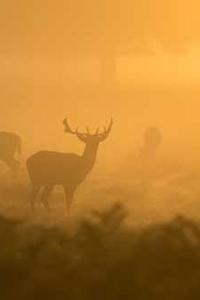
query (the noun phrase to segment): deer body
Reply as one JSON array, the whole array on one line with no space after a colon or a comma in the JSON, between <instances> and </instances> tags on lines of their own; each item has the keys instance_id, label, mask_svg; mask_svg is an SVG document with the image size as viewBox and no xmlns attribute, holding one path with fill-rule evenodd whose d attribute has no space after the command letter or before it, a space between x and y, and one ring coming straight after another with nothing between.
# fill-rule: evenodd
<instances>
[{"instance_id":1,"label":"deer body","mask_svg":"<svg viewBox=\"0 0 200 300\"><path fill-rule=\"evenodd\" d=\"M70 153L63 153L47 151L40 151L35 154L27 161L27 165L32 182L36 184L43 185L49 184L66 185L78 184L82 182L93 167L95 162L96 154L92 157L88 157L85 153L81 156L76 154Z\"/></svg>"},{"instance_id":2,"label":"deer body","mask_svg":"<svg viewBox=\"0 0 200 300\"><path fill-rule=\"evenodd\" d=\"M72 201L74 192L80 183L83 182L88 174L92 169L95 163L98 147L100 142L104 140L107 136L111 129L112 123L110 125L108 130L101 134L97 133L93 135L82 133L76 132L71 130L65 120L65 128L68 133L76 134L81 141L85 143L85 147L84 151L82 155L78 155L73 153L63 153L48 151L41 151L36 153L30 157L27 161L27 166L31 181L33 186L32 199L32 206L34 209L35 199L42 186L44 188L43 193L41 199L43 203L48 211L50 209L48 201L48 197L50 193L55 185L62 185L65 191L66 205L68 211Z\"/></svg>"}]
</instances>

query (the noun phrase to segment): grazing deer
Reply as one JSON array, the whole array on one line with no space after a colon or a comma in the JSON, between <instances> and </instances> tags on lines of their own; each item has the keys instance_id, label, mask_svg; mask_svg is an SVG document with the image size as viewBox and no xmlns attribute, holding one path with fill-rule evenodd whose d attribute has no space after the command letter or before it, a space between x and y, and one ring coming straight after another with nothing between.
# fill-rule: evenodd
<instances>
[{"instance_id":1,"label":"grazing deer","mask_svg":"<svg viewBox=\"0 0 200 300\"><path fill-rule=\"evenodd\" d=\"M17 135L13 133L7 132L0 132L0 160L7 164L8 167L12 170L13 174L17 174L15 173L17 172L19 167L19 163L15 158L15 154L21 154L21 138Z\"/></svg>"},{"instance_id":2,"label":"grazing deer","mask_svg":"<svg viewBox=\"0 0 200 300\"><path fill-rule=\"evenodd\" d=\"M67 120L66 118L63 122L65 128L65 132L75 135L79 140L85 143L85 148L83 154L79 155L71 153L63 153L48 151L41 151L36 153L27 160L27 166L33 188L31 201L32 209L34 209L36 197L42 187L44 187L43 192L41 196L41 200L46 209L49 211L50 207L48 201L48 197L50 193L55 185L61 185L64 187L66 204L66 211L69 212L70 205L71 205L74 193L79 184L84 181L86 177L93 167L95 162L99 143L104 141L108 136L113 125L112 118L109 125L101 134L97 128L96 134L90 134L88 128L86 133L79 132L78 130L72 130L68 124Z\"/></svg>"}]
</instances>

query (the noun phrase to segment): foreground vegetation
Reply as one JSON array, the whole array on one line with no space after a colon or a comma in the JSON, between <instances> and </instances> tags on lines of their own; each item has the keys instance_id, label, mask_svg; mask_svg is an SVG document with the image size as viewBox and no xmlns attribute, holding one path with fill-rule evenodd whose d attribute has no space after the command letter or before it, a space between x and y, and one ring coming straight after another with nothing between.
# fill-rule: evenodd
<instances>
[{"instance_id":1,"label":"foreground vegetation","mask_svg":"<svg viewBox=\"0 0 200 300\"><path fill-rule=\"evenodd\" d=\"M0 217L0 238L1 242L0 253L0 291L2 300L53 299L92 300L105 299L109 300L114 299L168 300L199 299L200 295L200 229L196 223L182 217L178 217L169 223L153 225L138 229L128 228L124 223L126 214L122 206L117 204L108 211L100 212L94 212L89 219L85 219L81 221L75 233L69 233L65 224L49 227L33 225Z\"/></svg>"}]
</instances>

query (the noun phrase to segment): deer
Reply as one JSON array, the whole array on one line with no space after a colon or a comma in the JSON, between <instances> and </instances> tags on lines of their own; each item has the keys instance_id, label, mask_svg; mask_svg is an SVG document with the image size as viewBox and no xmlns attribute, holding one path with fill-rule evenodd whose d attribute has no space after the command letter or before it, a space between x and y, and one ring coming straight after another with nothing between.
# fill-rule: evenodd
<instances>
[{"instance_id":1,"label":"deer","mask_svg":"<svg viewBox=\"0 0 200 300\"><path fill-rule=\"evenodd\" d=\"M48 198L53 189L57 185L64 187L66 213L68 216L74 195L77 188L86 178L93 168L95 163L98 149L100 143L106 140L110 133L113 125L113 121L111 118L109 125L100 133L98 128L95 133L91 134L88 127L86 132L80 132L78 129L72 130L66 117L63 122L66 133L76 136L79 140L85 144L83 153L80 155L73 153L66 153L51 151L40 151L32 155L27 161L27 169L32 183L31 204L32 211L35 211L35 204L37 196L41 189L43 188L40 200L48 212L51 210L49 205Z\"/></svg>"},{"instance_id":2,"label":"deer","mask_svg":"<svg viewBox=\"0 0 200 300\"><path fill-rule=\"evenodd\" d=\"M22 142L20 137L16 134L11 132L7 132L1 131L0 134L0 160L6 164L16 176L17 173L19 168L19 163L15 157L16 154L20 155L21 154Z\"/></svg>"}]
</instances>

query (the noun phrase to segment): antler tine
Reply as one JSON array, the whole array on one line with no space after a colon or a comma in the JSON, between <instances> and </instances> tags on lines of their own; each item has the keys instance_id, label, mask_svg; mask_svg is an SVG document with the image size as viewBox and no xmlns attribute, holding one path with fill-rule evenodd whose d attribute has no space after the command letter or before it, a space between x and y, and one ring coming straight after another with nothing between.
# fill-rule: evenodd
<instances>
[{"instance_id":1,"label":"antler tine","mask_svg":"<svg viewBox=\"0 0 200 300\"><path fill-rule=\"evenodd\" d=\"M113 119L111 117L110 124L108 125L107 132L109 133L111 131L113 123Z\"/></svg>"},{"instance_id":2,"label":"antler tine","mask_svg":"<svg viewBox=\"0 0 200 300\"><path fill-rule=\"evenodd\" d=\"M75 131L72 130L69 125L68 122L67 118L66 117L63 121L63 123L65 127L65 132L73 134L75 134Z\"/></svg>"},{"instance_id":3,"label":"antler tine","mask_svg":"<svg viewBox=\"0 0 200 300\"><path fill-rule=\"evenodd\" d=\"M99 133L99 137L100 141L101 141L105 140L108 136L112 128L113 123L113 119L111 118L110 122L107 128L105 126L104 128L104 132L100 134Z\"/></svg>"}]
</instances>

